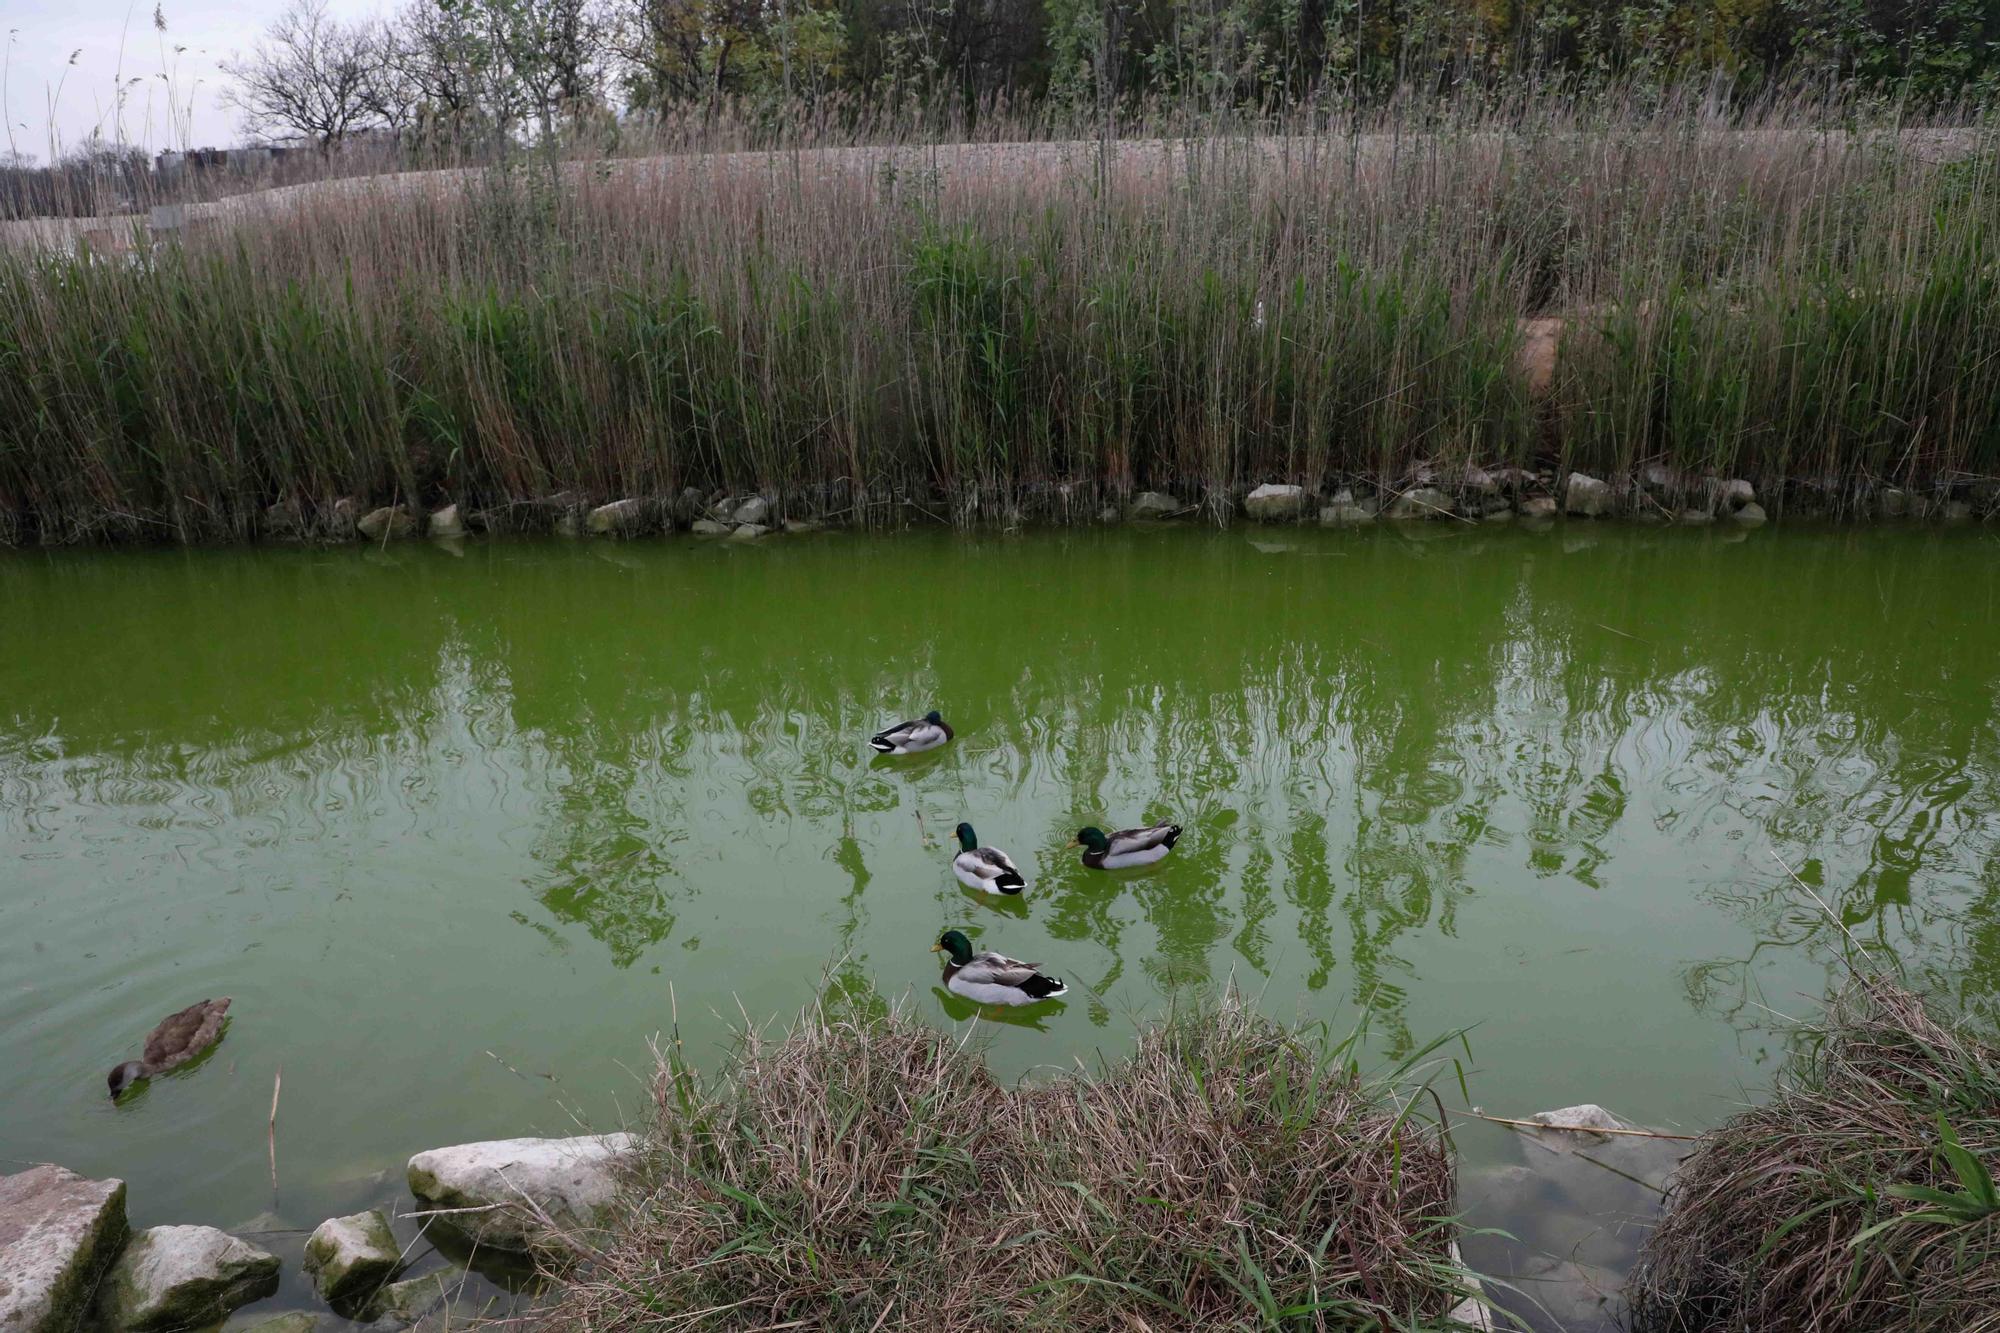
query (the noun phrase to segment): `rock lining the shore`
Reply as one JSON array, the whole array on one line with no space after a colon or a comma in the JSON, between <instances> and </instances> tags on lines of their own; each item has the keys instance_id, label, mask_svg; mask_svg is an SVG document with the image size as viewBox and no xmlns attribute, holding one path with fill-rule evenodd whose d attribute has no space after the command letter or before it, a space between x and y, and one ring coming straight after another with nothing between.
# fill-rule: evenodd
<instances>
[{"instance_id":1,"label":"rock lining the shore","mask_svg":"<svg viewBox=\"0 0 2000 1333\"><path fill-rule=\"evenodd\" d=\"M159 1226L135 1234L105 1280L99 1302L109 1322L122 1333L163 1333L213 1324L241 1306L276 1292L280 1267L279 1258L224 1232L207 1226Z\"/></svg>"},{"instance_id":2,"label":"rock lining the shore","mask_svg":"<svg viewBox=\"0 0 2000 1333\"><path fill-rule=\"evenodd\" d=\"M92 1180L50 1163L0 1177L0 1333L65 1333L80 1323L100 1278L112 1266L130 1233L125 1210L126 1188L122 1179Z\"/></svg>"},{"instance_id":3,"label":"rock lining the shore","mask_svg":"<svg viewBox=\"0 0 2000 1333\"><path fill-rule=\"evenodd\" d=\"M312 1277L317 1295L335 1309L356 1308L396 1275L401 1266L401 1252L387 1220L378 1209L323 1221L307 1240L304 1251L304 1270Z\"/></svg>"},{"instance_id":4,"label":"rock lining the shore","mask_svg":"<svg viewBox=\"0 0 2000 1333\"><path fill-rule=\"evenodd\" d=\"M1297 519L1304 511L1307 499L1306 490L1302 486L1287 484L1267 483L1257 487L1248 494L1244 501L1244 510L1251 519L1263 522L1271 522Z\"/></svg>"},{"instance_id":5,"label":"rock lining the shore","mask_svg":"<svg viewBox=\"0 0 2000 1333\"><path fill-rule=\"evenodd\" d=\"M408 1161L408 1188L424 1206L437 1209L472 1211L445 1214L443 1220L485 1245L518 1253L560 1241L560 1232L571 1229L595 1230L607 1222L616 1196L620 1170L636 1159L641 1140L630 1133L570 1138L523 1138L472 1143L418 1153Z\"/></svg>"}]
</instances>

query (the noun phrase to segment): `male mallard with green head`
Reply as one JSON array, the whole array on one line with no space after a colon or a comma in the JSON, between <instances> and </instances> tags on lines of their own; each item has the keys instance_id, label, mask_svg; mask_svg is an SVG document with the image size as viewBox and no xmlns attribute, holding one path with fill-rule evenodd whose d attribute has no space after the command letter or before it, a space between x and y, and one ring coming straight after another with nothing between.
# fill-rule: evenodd
<instances>
[{"instance_id":1,"label":"male mallard with green head","mask_svg":"<svg viewBox=\"0 0 2000 1333\"><path fill-rule=\"evenodd\" d=\"M1117 831L1109 835L1092 825L1081 829L1070 845L1085 847L1082 859L1086 866L1102 870L1110 870L1148 865L1163 859L1173 848L1183 829L1178 824L1162 823L1150 827Z\"/></svg>"},{"instance_id":2,"label":"male mallard with green head","mask_svg":"<svg viewBox=\"0 0 2000 1333\"><path fill-rule=\"evenodd\" d=\"M1018 894L1025 888L1025 880L1009 856L999 849L978 846L976 833L968 822L960 822L954 832L960 842L961 850L954 858L952 867L955 877L968 888L987 893Z\"/></svg>"},{"instance_id":3,"label":"male mallard with green head","mask_svg":"<svg viewBox=\"0 0 2000 1333\"><path fill-rule=\"evenodd\" d=\"M967 937L958 930L947 930L932 948L932 952L945 952L950 956L942 977L946 990L978 1003L1013 1006L1030 1004L1064 995L1068 989L1063 981L1039 973L1037 964L1012 959L994 952L975 953Z\"/></svg>"}]
</instances>

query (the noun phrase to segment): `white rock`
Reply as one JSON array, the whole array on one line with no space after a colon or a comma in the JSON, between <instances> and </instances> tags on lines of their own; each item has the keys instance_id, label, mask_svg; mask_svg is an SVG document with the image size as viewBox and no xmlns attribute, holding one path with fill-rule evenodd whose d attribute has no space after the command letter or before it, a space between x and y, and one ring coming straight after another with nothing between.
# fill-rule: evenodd
<instances>
[{"instance_id":1,"label":"white rock","mask_svg":"<svg viewBox=\"0 0 2000 1333\"><path fill-rule=\"evenodd\" d=\"M320 1298L336 1308L351 1308L365 1301L396 1274L401 1265L400 1251L386 1218L378 1210L325 1220L310 1236L304 1250L304 1269L313 1278L315 1289Z\"/></svg>"},{"instance_id":2,"label":"white rock","mask_svg":"<svg viewBox=\"0 0 2000 1333\"><path fill-rule=\"evenodd\" d=\"M736 506L731 516L731 521L738 525L766 525L771 511L771 503L765 496L754 495L747 498Z\"/></svg>"},{"instance_id":3,"label":"white rock","mask_svg":"<svg viewBox=\"0 0 2000 1333\"><path fill-rule=\"evenodd\" d=\"M1741 527L1758 527L1766 523L1768 516L1762 506L1753 501L1745 504L1730 515L1730 520Z\"/></svg>"},{"instance_id":4,"label":"white rock","mask_svg":"<svg viewBox=\"0 0 2000 1333\"><path fill-rule=\"evenodd\" d=\"M1322 508L1319 512L1319 521L1322 526L1342 527L1363 525L1374 521L1375 514L1350 500L1344 503L1338 502Z\"/></svg>"},{"instance_id":5,"label":"white rock","mask_svg":"<svg viewBox=\"0 0 2000 1333\"><path fill-rule=\"evenodd\" d=\"M560 1139L528 1138L481 1142L421 1152L408 1161L407 1176L411 1192L431 1207L488 1209L447 1218L455 1227L496 1248L520 1251L549 1240L528 1199L559 1228L597 1226L607 1219L616 1196L618 1169L636 1157L640 1140L626 1133Z\"/></svg>"},{"instance_id":6,"label":"white rock","mask_svg":"<svg viewBox=\"0 0 2000 1333\"><path fill-rule=\"evenodd\" d=\"M91 1180L55 1165L43 1164L0 1178L0 1332L39 1333L76 1327L101 1274L113 1263L128 1234L123 1181Z\"/></svg>"},{"instance_id":7,"label":"white rock","mask_svg":"<svg viewBox=\"0 0 2000 1333\"><path fill-rule=\"evenodd\" d=\"M106 1279L102 1299L113 1327L131 1333L154 1333L205 1326L223 1318L232 1310L276 1291L280 1266L279 1258L214 1228L202 1226L160 1226L136 1234Z\"/></svg>"},{"instance_id":8,"label":"white rock","mask_svg":"<svg viewBox=\"0 0 2000 1333\"><path fill-rule=\"evenodd\" d=\"M1600 479L1578 472L1572 472L1567 479L1565 490L1564 511L1570 515L1582 517L1599 517L1610 511L1614 498L1610 484Z\"/></svg>"},{"instance_id":9,"label":"white rock","mask_svg":"<svg viewBox=\"0 0 2000 1333\"><path fill-rule=\"evenodd\" d=\"M783 531L789 534L797 535L818 532L823 529L823 524L816 520L808 519L786 519L782 525Z\"/></svg>"},{"instance_id":10,"label":"white rock","mask_svg":"<svg viewBox=\"0 0 2000 1333\"><path fill-rule=\"evenodd\" d=\"M1715 483L1713 489L1716 506L1722 512L1732 512L1756 500L1753 484L1743 479L1731 479Z\"/></svg>"},{"instance_id":11,"label":"white rock","mask_svg":"<svg viewBox=\"0 0 2000 1333\"><path fill-rule=\"evenodd\" d=\"M625 498L591 509L586 520L586 528L592 535L612 535L635 532L645 525L647 518L646 502L637 498Z\"/></svg>"},{"instance_id":12,"label":"white rock","mask_svg":"<svg viewBox=\"0 0 2000 1333\"><path fill-rule=\"evenodd\" d=\"M761 525L745 523L737 527L730 534L730 540L739 541L752 541L764 536L771 532L770 528Z\"/></svg>"},{"instance_id":13,"label":"white rock","mask_svg":"<svg viewBox=\"0 0 2000 1333\"><path fill-rule=\"evenodd\" d=\"M1177 498L1170 494L1154 491L1145 491L1138 494L1133 498L1130 511L1132 517L1144 519L1162 519L1179 512L1183 507Z\"/></svg>"},{"instance_id":14,"label":"white rock","mask_svg":"<svg viewBox=\"0 0 2000 1333\"><path fill-rule=\"evenodd\" d=\"M1640 479L1643 485L1651 491L1667 494L1678 492L1681 488L1681 479L1672 469L1663 464L1655 462L1648 464L1641 470Z\"/></svg>"},{"instance_id":15,"label":"white rock","mask_svg":"<svg viewBox=\"0 0 2000 1333\"><path fill-rule=\"evenodd\" d=\"M728 536L731 530L726 524L705 518L694 521L690 526L690 531L698 535L711 536Z\"/></svg>"},{"instance_id":16,"label":"white rock","mask_svg":"<svg viewBox=\"0 0 2000 1333\"><path fill-rule=\"evenodd\" d=\"M452 1299L465 1280L463 1273L442 1269L390 1284L383 1288L367 1313L375 1325L405 1327L417 1322Z\"/></svg>"},{"instance_id":17,"label":"white rock","mask_svg":"<svg viewBox=\"0 0 2000 1333\"><path fill-rule=\"evenodd\" d=\"M1392 501L1384 513L1384 517L1391 520L1426 520L1450 517L1451 499L1438 489L1430 487L1419 487L1404 492Z\"/></svg>"},{"instance_id":18,"label":"white rock","mask_svg":"<svg viewBox=\"0 0 2000 1333\"><path fill-rule=\"evenodd\" d=\"M463 538L466 534L466 528L457 505L452 503L430 514L428 525L428 535L433 538L445 539L452 538Z\"/></svg>"},{"instance_id":19,"label":"white rock","mask_svg":"<svg viewBox=\"0 0 2000 1333\"><path fill-rule=\"evenodd\" d=\"M1250 518L1260 521L1279 521L1296 518L1303 512L1306 502L1306 493L1303 486L1267 483L1254 489L1245 499L1245 510Z\"/></svg>"}]
</instances>

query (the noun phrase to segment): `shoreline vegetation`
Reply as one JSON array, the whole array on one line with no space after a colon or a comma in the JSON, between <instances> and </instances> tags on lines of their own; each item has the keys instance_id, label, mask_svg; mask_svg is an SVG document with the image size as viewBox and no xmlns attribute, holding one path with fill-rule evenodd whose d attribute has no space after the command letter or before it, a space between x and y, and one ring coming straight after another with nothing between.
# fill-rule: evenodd
<instances>
[{"instance_id":1,"label":"shoreline vegetation","mask_svg":"<svg viewBox=\"0 0 2000 1333\"><path fill-rule=\"evenodd\" d=\"M580 1330L647 1326L746 1329L796 1326L869 1333L882 1328L1487 1328L1479 1290L1457 1259L1451 1150L1417 1073L1443 1040L1377 1078L1360 1073L1358 1040L1273 1024L1232 991L1142 1029L1130 1055L1097 1071L1072 1070L1011 1087L999 1084L962 1038L931 1028L873 995L834 989L775 1043L748 1033L717 1077L699 1075L670 1040L654 1077L655 1124L622 1211L579 1269L560 1275L540 1326Z\"/></svg>"},{"instance_id":2,"label":"shoreline vegetation","mask_svg":"<svg viewBox=\"0 0 2000 1333\"><path fill-rule=\"evenodd\" d=\"M652 530L709 521L717 498L761 496L778 519L865 525L1099 521L1161 491L1190 516L1226 522L1260 483L1303 487L1292 517L1392 508L1408 494L1467 518L1556 509L1699 520L1740 510L1742 480L1769 516L1989 515L2000 503L2000 120L1966 111L1912 125L1862 99L1770 97L1749 110L1687 94L1633 91L1397 101L1373 110L1256 120L1191 111L1090 141L1026 146L989 121L976 149L911 139L875 147L810 128L765 157L693 155L645 172L561 162L532 150L429 190L402 176L348 180L303 207L239 214L113 245L0 247L0 544L340 538L371 511L412 532L439 509L467 529L554 530L613 500ZM1605 483L1601 509L1571 504L1571 472Z\"/></svg>"}]
</instances>

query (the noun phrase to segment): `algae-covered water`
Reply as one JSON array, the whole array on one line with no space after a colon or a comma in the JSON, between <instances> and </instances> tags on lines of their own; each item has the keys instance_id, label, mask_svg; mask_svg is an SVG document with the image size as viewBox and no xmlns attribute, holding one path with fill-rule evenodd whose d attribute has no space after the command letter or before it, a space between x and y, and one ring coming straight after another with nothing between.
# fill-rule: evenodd
<instances>
[{"instance_id":1,"label":"algae-covered water","mask_svg":"<svg viewBox=\"0 0 2000 1333\"><path fill-rule=\"evenodd\" d=\"M1004 1073L1122 1053L1136 1024L1187 991L1235 978L1270 1012L1350 1026L1365 1010L1384 1058L1467 1026L1471 1101L1503 1116L1590 1100L1648 1124L1698 1130L1762 1088L1782 1050L1773 1015L1809 1013L1837 966L1836 931L1779 863L1793 867L1857 938L1891 944L1920 983L1990 1016L2000 1001L2000 540L1978 529L1687 531L1570 525L1551 532L1138 532L571 544L6 555L0 566L0 1156L127 1178L134 1221L296 1228L395 1195L411 1152L464 1139L611 1128L645 1119L649 1038L677 1020L696 1058L712 1057L735 1025L783 1020L834 971L960 1025L927 947L947 925L1068 979L1067 1007L980 1033ZM164 1013L217 993L234 996L233 1023L213 1058L114 1107L102 1078ZM1064 845L1076 828L1171 819L1188 831L1167 863L1123 876L1086 871ZM977 901L948 875L950 828L963 818L1025 867L1022 901ZM875 759L868 733L935 706L959 731L949 749L906 761ZM266 1122L281 1069L274 1193Z\"/></svg>"}]
</instances>

